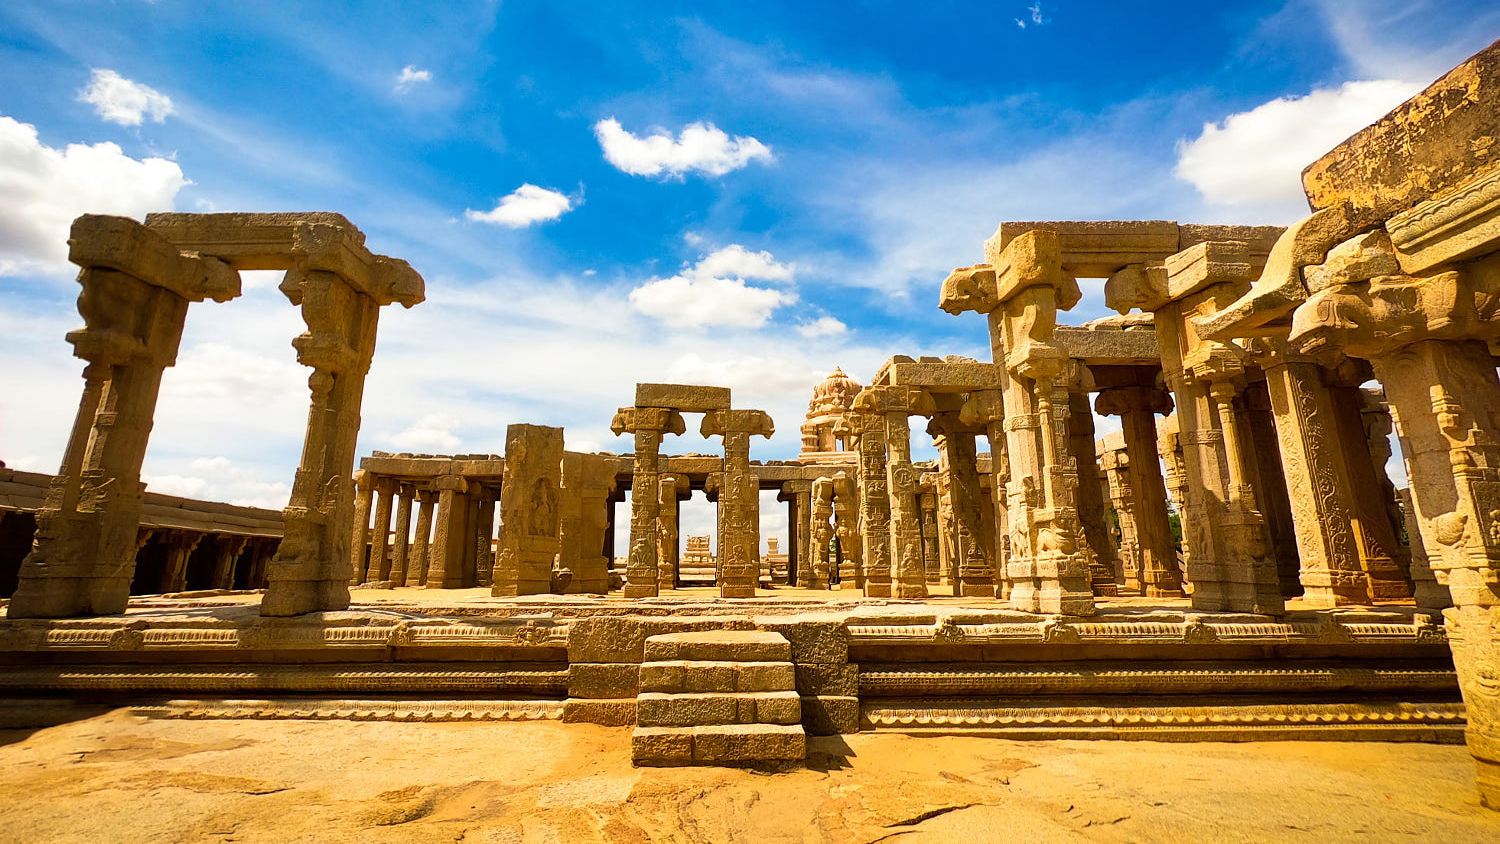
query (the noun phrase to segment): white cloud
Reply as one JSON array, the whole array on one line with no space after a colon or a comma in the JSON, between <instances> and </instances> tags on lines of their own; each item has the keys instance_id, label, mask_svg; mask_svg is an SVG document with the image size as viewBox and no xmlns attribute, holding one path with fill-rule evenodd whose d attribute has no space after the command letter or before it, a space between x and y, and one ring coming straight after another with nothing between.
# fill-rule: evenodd
<instances>
[{"instance_id":1,"label":"white cloud","mask_svg":"<svg viewBox=\"0 0 1500 844\"><path fill-rule=\"evenodd\" d=\"M116 214L140 219L149 211L171 210L178 191L189 183L176 163L159 158L132 159L113 143L71 144L60 150L43 145L34 126L0 115L0 276L32 269L55 272L66 272L67 239L72 220L83 213Z\"/></svg>"},{"instance_id":2,"label":"white cloud","mask_svg":"<svg viewBox=\"0 0 1500 844\"><path fill-rule=\"evenodd\" d=\"M1037 25L1043 25L1050 22L1050 19L1044 17L1042 12L1040 0L1025 9L1029 14L1029 19L1015 19L1015 23L1019 28L1024 29L1028 27L1028 22Z\"/></svg>"},{"instance_id":3,"label":"white cloud","mask_svg":"<svg viewBox=\"0 0 1500 844\"><path fill-rule=\"evenodd\" d=\"M1306 96L1277 98L1246 112L1235 113L1219 123L1206 123L1198 138L1179 144L1175 175L1193 184L1210 204L1244 211L1282 222L1304 215L1307 209L1300 181L1300 170L1352 134L1370 124L1422 88L1421 84L1392 80L1347 82L1338 88L1315 90Z\"/></svg>"},{"instance_id":4,"label":"white cloud","mask_svg":"<svg viewBox=\"0 0 1500 844\"><path fill-rule=\"evenodd\" d=\"M258 470L241 467L224 456L192 459L179 473L159 474L143 473L142 478L149 492L214 501L221 501L236 505L278 510L286 506L290 498L291 484L285 481L267 481Z\"/></svg>"},{"instance_id":5,"label":"white cloud","mask_svg":"<svg viewBox=\"0 0 1500 844\"><path fill-rule=\"evenodd\" d=\"M769 252L750 252L736 243L709 255L677 275L664 279L654 279L629 292L629 302L640 312L657 318L669 326L687 328L720 325L756 328L764 324L776 307L796 302L795 294L773 289L746 285L745 279L792 281L794 267L776 262Z\"/></svg>"},{"instance_id":6,"label":"white cloud","mask_svg":"<svg viewBox=\"0 0 1500 844\"><path fill-rule=\"evenodd\" d=\"M447 414L438 413L424 415L408 428L398 433L383 438L386 442L402 451L421 453L452 453L461 446L462 440L452 433L452 429L460 426L460 420Z\"/></svg>"},{"instance_id":7,"label":"white cloud","mask_svg":"<svg viewBox=\"0 0 1500 844\"><path fill-rule=\"evenodd\" d=\"M432 79L432 74L430 70L417 68L413 65L406 65L396 77L394 91L401 94L408 93L416 83L429 83Z\"/></svg>"},{"instance_id":8,"label":"white cloud","mask_svg":"<svg viewBox=\"0 0 1500 844\"><path fill-rule=\"evenodd\" d=\"M647 136L639 137L625 130L617 120L610 118L595 123L594 130L607 161L622 171L633 175L650 176L666 175L679 177L693 171L714 176L720 176L744 167L757 160L770 161L774 159L771 148L754 137L738 136L733 138L712 124L694 123L683 128L675 140L668 130L658 130Z\"/></svg>"},{"instance_id":9,"label":"white cloud","mask_svg":"<svg viewBox=\"0 0 1500 844\"><path fill-rule=\"evenodd\" d=\"M79 98L95 107L95 111L100 119L126 126L139 126L145 117L157 123L163 123L166 117L174 113L174 105L169 97L145 85L126 79L113 70L103 69L93 69L88 87L79 92Z\"/></svg>"},{"instance_id":10,"label":"white cloud","mask_svg":"<svg viewBox=\"0 0 1500 844\"><path fill-rule=\"evenodd\" d=\"M828 316L824 316L815 320L800 324L797 328L798 335L809 339L842 335L847 332L847 326L838 319Z\"/></svg>"},{"instance_id":11,"label":"white cloud","mask_svg":"<svg viewBox=\"0 0 1500 844\"><path fill-rule=\"evenodd\" d=\"M470 209L465 211L465 217L471 221L484 222L515 228L523 228L538 222L545 222L557 219L575 207L571 199L561 192L526 183L512 193L500 199L496 207L489 212L481 212Z\"/></svg>"}]
</instances>

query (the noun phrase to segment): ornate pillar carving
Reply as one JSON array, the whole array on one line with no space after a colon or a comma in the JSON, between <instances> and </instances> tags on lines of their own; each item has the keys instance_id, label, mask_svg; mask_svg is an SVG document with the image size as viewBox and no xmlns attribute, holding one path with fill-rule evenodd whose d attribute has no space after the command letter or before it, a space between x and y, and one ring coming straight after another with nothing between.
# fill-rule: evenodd
<instances>
[{"instance_id":1,"label":"ornate pillar carving","mask_svg":"<svg viewBox=\"0 0 1500 844\"><path fill-rule=\"evenodd\" d=\"M659 590L676 588L679 582L678 564L679 536L678 477L671 475L662 475L658 482L658 573L657 582Z\"/></svg>"},{"instance_id":2,"label":"ornate pillar carving","mask_svg":"<svg viewBox=\"0 0 1500 844\"><path fill-rule=\"evenodd\" d=\"M832 478L833 504L839 551L839 578L833 588L846 589L863 588L864 574L862 564L862 546L859 530L859 505L855 482L845 472L839 471Z\"/></svg>"},{"instance_id":3,"label":"ornate pillar carving","mask_svg":"<svg viewBox=\"0 0 1500 844\"><path fill-rule=\"evenodd\" d=\"M830 585L830 546L833 533L831 522L833 514L833 480L825 477L813 481L810 494L809 521L809 565L804 587L810 589L828 589Z\"/></svg>"},{"instance_id":4,"label":"ornate pillar carving","mask_svg":"<svg viewBox=\"0 0 1500 844\"><path fill-rule=\"evenodd\" d=\"M953 547L956 563L957 577L954 583L954 595L993 597L995 575L992 562L985 553L981 507L982 500L975 442L975 428L962 422L960 406L936 412L928 429L940 454L939 469L943 476L942 484L951 502Z\"/></svg>"},{"instance_id":5,"label":"ornate pillar carving","mask_svg":"<svg viewBox=\"0 0 1500 844\"><path fill-rule=\"evenodd\" d=\"M1106 515L1100 474L1095 453L1095 437L1093 417L1086 390L1069 388L1067 396L1067 429L1069 455L1074 465L1074 477L1069 484L1075 490L1075 503L1085 543L1083 548L1089 555L1091 587L1095 595L1112 596L1118 594L1114 574L1117 560L1105 520ZM1072 369L1081 372L1070 381L1090 381L1087 368L1075 361Z\"/></svg>"},{"instance_id":6,"label":"ornate pillar carving","mask_svg":"<svg viewBox=\"0 0 1500 844\"><path fill-rule=\"evenodd\" d=\"M664 433L681 434L685 429L680 412L667 408L641 407L621 407L610 426L616 437L628 432L634 434L635 444L632 486L632 511L629 554L627 561L623 595L628 598L653 597L658 594L657 525L659 514L659 450Z\"/></svg>"},{"instance_id":7,"label":"ornate pillar carving","mask_svg":"<svg viewBox=\"0 0 1500 844\"><path fill-rule=\"evenodd\" d=\"M994 566L993 594L998 598L1008 598L1006 567L1009 557L1009 537L1007 488L1011 480L1002 391L985 390L971 393L960 412L960 419L964 424L984 429L990 445L991 501L993 530Z\"/></svg>"},{"instance_id":8,"label":"ornate pillar carving","mask_svg":"<svg viewBox=\"0 0 1500 844\"><path fill-rule=\"evenodd\" d=\"M140 475L165 368L174 364L189 303L211 298L222 303L240 294L238 273L219 260L180 250L158 234L128 218L84 215L72 223L69 260L81 267L78 308L86 327L67 333L75 355L85 361L83 394L60 468L38 513L33 549L21 565L18 586L6 612L12 619L123 613L129 596L143 496Z\"/></svg>"},{"instance_id":9,"label":"ornate pillar carving","mask_svg":"<svg viewBox=\"0 0 1500 844\"><path fill-rule=\"evenodd\" d=\"M608 556L613 553L612 538L606 536L617 462L605 455L564 452L562 464L562 481L559 534L560 566L571 573L566 593L606 594L609 585Z\"/></svg>"},{"instance_id":10,"label":"ornate pillar carving","mask_svg":"<svg viewBox=\"0 0 1500 844\"><path fill-rule=\"evenodd\" d=\"M564 433L563 428L513 423L507 427L505 475L501 495L501 523L498 553L493 567L492 596L512 596L550 593L554 562L559 553L559 489L562 479ZM655 491L653 486L641 492ZM481 531L488 534L487 524Z\"/></svg>"},{"instance_id":11,"label":"ornate pillar carving","mask_svg":"<svg viewBox=\"0 0 1500 844\"><path fill-rule=\"evenodd\" d=\"M217 539L215 564L210 586L215 589L233 589L235 563L247 545L248 537L223 535Z\"/></svg>"},{"instance_id":12,"label":"ornate pillar carving","mask_svg":"<svg viewBox=\"0 0 1500 844\"><path fill-rule=\"evenodd\" d=\"M930 396L918 389L898 386L865 387L855 399L854 408L858 412L881 416L884 420L886 453L886 474L888 493L890 544L892 556L892 597L907 598L926 597L927 593L919 513L917 507L917 490L920 472L911 462L909 416L915 414L927 416L935 412Z\"/></svg>"},{"instance_id":13,"label":"ornate pillar carving","mask_svg":"<svg viewBox=\"0 0 1500 844\"><path fill-rule=\"evenodd\" d=\"M750 436L758 435L768 438L774 434L773 420L763 410L710 410L704 416L700 431L704 437L721 436L724 450L722 487L720 491L719 582L720 597L754 597L759 577L759 537L758 533L759 483L750 470Z\"/></svg>"},{"instance_id":14,"label":"ornate pillar carving","mask_svg":"<svg viewBox=\"0 0 1500 844\"><path fill-rule=\"evenodd\" d=\"M1122 557L1130 558L1125 551L1127 540L1138 558L1125 565L1127 585L1150 597L1182 597L1183 593L1170 526L1166 488L1157 458L1158 452L1156 415L1172 412L1172 400L1165 390L1152 386L1112 387L1100 392L1095 408L1103 415L1121 416L1125 459L1114 458L1117 474L1109 478L1112 497L1116 495L1115 506L1120 515L1122 538Z\"/></svg>"}]
</instances>

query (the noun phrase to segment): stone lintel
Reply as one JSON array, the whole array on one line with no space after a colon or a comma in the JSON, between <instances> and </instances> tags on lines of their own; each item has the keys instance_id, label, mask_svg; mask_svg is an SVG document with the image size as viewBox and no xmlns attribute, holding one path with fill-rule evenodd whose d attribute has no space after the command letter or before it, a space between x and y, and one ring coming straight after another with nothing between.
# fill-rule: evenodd
<instances>
[{"instance_id":1,"label":"stone lintel","mask_svg":"<svg viewBox=\"0 0 1500 844\"><path fill-rule=\"evenodd\" d=\"M365 235L344 216L329 212L195 214L172 212L147 215L146 225L171 240L178 248L216 257L238 270L292 270L332 272L382 305L397 303L409 308L425 300L425 281L406 261L372 253L365 246Z\"/></svg>"},{"instance_id":2,"label":"stone lintel","mask_svg":"<svg viewBox=\"0 0 1500 844\"><path fill-rule=\"evenodd\" d=\"M998 254L1017 238L1029 230L1046 230L1056 232L1060 247L1059 258L1062 268L1077 277L1104 278L1126 265L1160 260L1178 250L1178 224L1173 221L1057 221L1001 222L995 235L986 242L986 255Z\"/></svg>"},{"instance_id":3,"label":"stone lintel","mask_svg":"<svg viewBox=\"0 0 1500 844\"><path fill-rule=\"evenodd\" d=\"M130 218L121 216L84 214L73 221L68 242L70 261L84 269L103 268L119 271L148 284L166 289L193 303L209 298L221 303L241 295L241 283L238 273L227 264L214 258L185 253L163 236Z\"/></svg>"},{"instance_id":4,"label":"stone lintel","mask_svg":"<svg viewBox=\"0 0 1500 844\"><path fill-rule=\"evenodd\" d=\"M1169 300L1177 300L1219 283L1244 283L1252 280L1253 266L1249 259L1247 243L1237 241L1205 241L1166 258L1164 264L1167 274L1167 295Z\"/></svg>"},{"instance_id":5,"label":"stone lintel","mask_svg":"<svg viewBox=\"0 0 1500 844\"><path fill-rule=\"evenodd\" d=\"M1377 223L1474 177L1500 169L1500 147L1494 140L1500 133L1500 41L1496 41L1366 128L1357 132L1303 170L1302 183L1311 209L1318 210L1348 203L1361 223Z\"/></svg>"},{"instance_id":6,"label":"stone lintel","mask_svg":"<svg viewBox=\"0 0 1500 844\"><path fill-rule=\"evenodd\" d=\"M999 368L993 364L970 361L966 362L906 362L890 364L888 372L888 383L893 386L905 386L918 387L932 393L963 393L978 390L999 390L1001 385Z\"/></svg>"},{"instance_id":7,"label":"stone lintel","mask_svg":"<svg viewBox=\"0 0 1500 844\"><path fill-rule=\"evenodd\" d=\"M742 432L768 438L774 435L774 424L771 418L765 411L746 409L711 410L704 415L700 428L701 435L705 437L725 435L729 433Z\"/></svg>"},{"instance_id":8,"label":"stone lintel","mask_svg":"<svg viewBox=\"0 0 1500 844\"><path fill-rule=\"evenodd\" d=\"M1257 270L1264 265L1276 241L1285 230L1285 226L1264 226L1197 224L1179 224L1178 251L1184 251L1203 242L1222 241L1233 241L1245 244L1246 258Z\"/></svg>"},{"instance_id":9,"label":"stone lintel","mask_svg":"<svg viewBox=\"0 0 1500 844\"><path fill-rule=\"evenodd\" d=\"M731 407L730 389L722 387L649 383L638 383L636 387L635 406L645 408L670 408L678 411L700 413L715 410L727 410Z\"/></svg>"},{"instance_id":10,"label":"stone lintel","mask_svg":"<svg viewBox=\"0 0 1500 844\"><path fill-rule=\"evenodd\" d=\"M1099 365L1127 366L1132 365L1159 365L1161 358L1155 330L1097 330L1059 325L1053 332L1052 341L1066 350L1070 358L1081 361L1090 366Z\"/></svg>"}]
</instances>

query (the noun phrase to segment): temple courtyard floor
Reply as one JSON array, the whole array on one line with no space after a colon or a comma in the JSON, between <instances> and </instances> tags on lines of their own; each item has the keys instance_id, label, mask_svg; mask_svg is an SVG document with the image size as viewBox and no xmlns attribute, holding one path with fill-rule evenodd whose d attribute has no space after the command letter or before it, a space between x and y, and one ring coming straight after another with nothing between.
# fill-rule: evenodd
<instances>
[{"instance_id":1,"label":"temple courtyard floor","mask_svg":"<svg viewBox=\"0 0 1500 844\"><path fill-rule=\"evenodd\" d=\"M117 711L38 731L0 731L0 786L9 797L0 813L0 840L66 842L136 841L793 842L895 842L1390 841L1494 842L1500 839L1500 815L1478 805L1471 758L1463 746L1326 742L1196 743L1037 741L867 734L811 739L808 769L774 775L725 768L634 769L629 764L630 729L559 723L412 723L321 721L158 720Z\"/></svg>"}]
</instances>

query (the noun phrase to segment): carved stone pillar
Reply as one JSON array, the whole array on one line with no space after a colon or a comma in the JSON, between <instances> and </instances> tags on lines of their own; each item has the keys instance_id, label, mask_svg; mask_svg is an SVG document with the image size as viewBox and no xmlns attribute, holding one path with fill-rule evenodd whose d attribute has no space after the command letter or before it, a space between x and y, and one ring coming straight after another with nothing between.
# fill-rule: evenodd
<instances>
[{"instance_id":1,"label":"carved stone pillar","mask_svg":"<svg viewBox=\"0 0 1500 844\"><path fill-rule=\"evenodd\" d=\"M415 535L409 558L405 586L423 586L427 584L429 575L430 542L432 530L433 512L438 494L430 489L418 488L415 492L418 509Z\"/></svg>"},{"instance_id":2,"label":"carved stone pillar","mask_svg":"<svg viewBox=\"0 0 1500 844\"><path fill-rule=\"evenodd\" d=\"M1105 520L1106 512L1095 451L1095 428L1087 392L1070 388L1067 396L1068 402L1067 427L1069 454L1075 465L1075 503L1087 549L1091 554L1090 567L1092 588L1095 595L1112 596L1118 594L1113 571L1117 564L1115 552ZM1073 368L1087 372L1087 368L1075 363Z\"/></svg>"},{"instance_id":3,"label":"carved stone pillar","mask_svg":"<svg viewBox=\"0 0 1500 844\"><path fill-rule=\"evenodd\" d=\"M168 542L166 566L160 588L161 593L181 592L186 589L188 563L191 556L205 537L203 533L184 531L173 531Z\"/></svg>"},{"instance_id":4,"label":"carved stone pillar","mask_svg":"<svg viewBox=\"0 0 1500 844\"><path fill-rule=\"evenodd\" d=\"M1161 388L1148 386L1126 386L1101 391L1095 405L1100 414L1121 416L1126 461L1115 461L1121 474L1110 479L1112 495L1122 494L1128 497L1122 502L1117 499L1115 507L1121 513L1122 557L1128 524L1134 553L1139 554L1138 571L1134 560L1126 568L1127 585L1139 589L1141 594L1153 597L1182 597L1183 593L1170 526L1166 488L1157 458L1158 452L1156 414L1170 413L1173 405L1170 396ZM1138 573L1140 580L1134 583L1132 575Z\"/></svg>"},{"instance_id":5,"label":"carved stone pillar","mask_svg":"<svg viewBox=\"0 0 1500 844\"><path fill-rule=\"evenodd\" d=\"M866 597L891 597L890 501L886 467L886 440L884 419L880 415L855 411L846 417L851 433L858 438L859 464L858 468L859 524L858 534L862 542L861 554L864 576L863 589Z\"/></svg>"},{"instance_id":6,"label":"carved stone pillar","mask_svg":"<svg viewBox=\"0 0 1500 844\"><path fill-rule=\"evenodd\" d=\"M351 541L351 566L352 570L351 585L357 586L367 580L368 562L370 555L370 521L372 514L374 487L373 479L366 470L361 469L354 472L355 496L354 524Z\"/></svg>"},{"instance_id":7,"label":"carved stone pillar","mask_svg":"<svg viewBox=\"0 0 1500 844\"><path fill-rule=\"evenodd\" d=\"M659 450L664 433L681 434L685 429L679 412L668 408L626 407L619 410L611 424L612 431L618 436L628 432L634 434L635 444L632 489L632 512L629 554L627 561L623 594L626 598L653 597L658 594L657 527L660 507L659 498Z\"/></svg>"},{"instance_id":8,"label":"carved stone pillar","mask_svg":"<svg viewBox=\"0 0 1500 844\"><path fill-rule=\"evenodd\" d=\"M944 474L943 483L951 502L957 577L954 583L954 595L993 597L995 575L991 560L985 554L981 508L981 494L974 429L962 423L960 409L936 412L928 429L940 454L939 470Z\"/></svg>"},{"instance_id":9,"label":"carved stone pillar","mask_svg":"<svg viewBox=\"0 0 1500 844\"><path fill-rule=\"evenodd\" d=\"M833 482L831 478L819 478L812 483L809 512L809 565L804 587L810 589L828 589L830 577L830 546L833 533L831 522L833 511Z\"/></svg>"},{"instance_id":10,"label":"carved stone pillar","mask_svg":"<svg viewBox=\"0 0 1500 844\"><path fill-rule=\"evenodd\" d=\"M135 545L144 495L140 475L165 368L174 364L189 303L211 298L222 303L240 294L239 275L220 261L179 250L162 237L128 218L84 215L73 222L69 259L80 267L78 308L86 327L67 333L75 355L85 361L83 394L59 470L36 517L37 527L32 551L22 563L18 586L6 611L11 619L121 613L126 607L135 565Z\"/></svg>"},{"instance_id":11,"label":"carved stone pillar","mask_svg":"<svg viewBox=\"0 0 1500 844\"><path fill-rule=\"evenodd\" d=\"M662 475L658 482L658 542L657 559L658 573L657 582L659 590L676 588L679 582L678 565L679 539L679 501L677 492L678 477L670 475Z\"/></svg>"},{"instance_id":12,"label":"carved stone pillar","mask_svg":"<svg viewBox=\"0 0 1500 844\"><path fill-rule=\"evenodd\" d=\"M550 593L553 564L559 553L559 494L564 446L563 428L513 423L507 427L505 476L501 494L501 523L498 552L493 570L492 596L512 596ZM644 493L655 489L649 486Z\"/></svg>"},{"instance_id":13,"label":"carved stone pillar","mask_svg":"<svg viewBox=\"0 0 1500 844\"><path fill-rule=\"evenodd\" d=\"M610 456L565 452L563 456L559 536L561 568L572 573L566 593L604 594L608 592L608 557L613 551L612 544L607 544L606 530L615 478L615 462Z\"/></svg>"},{"instance_id":14,"label":"carved stone pillar","mask_svg":"<svg viewBox=\"0 0 1500 844\"><path fill-rule=\"evenodd\" d=\"M1305 589L1300 581L1300 559L1290 498L1284 472L1273 408L1266 381L1248 380L1241 396L1246 411L1242 417L1242 437L1252 452L1251 466L1257 504L1264 521L1268 551L1273 560L1282 596L1288 598L1302 595Z\"/></svg>"},{"instance_id":15,"label":"carved stone pillar","mask_svg":"<svg viewBox=\"0 0 1500 844\"><path fill-rule=\"evenodd\" d=\"M410 551L411 519L413 502L413 486L409 483L402 483L398 486L392 554L391 572L388 578L394 585L401 586L407 582Z\"/></svg>"},{"instance_id":16,"label":"carved stone pillar","mask_svg":"<svg viewBox=\"0 0 1500 844\"><path fill-rule=\"evenodd\" d=\"M768 438L774 434L774 426L768 414L759 410L713 410L705 413L700 431L704 437L720 436L724 442L723 477L719 500L720 522L718 577L720 597L754 597L759 577L759 537L758 533L759 483L750 470L750 436L758 435Z\"/></svg>"},{"instance_id":17,"label":"carved stone pillar","mask_svg":"<svg viewBox=\"0 0 1500 844\"><path fill-rule=\"evenodd\" d=\"M1453 605L1452 597L1445 585L1439 582L1432 568L1423 538L1410 487L1399 491L1403 524L1407 538L1413 585L1413 596L1417 606L1427 609L1444 609ZM1410 460L1413 448L1403 435L1399 434L1401 426L1394 408L1388 408L1388 417L1396 426L1407 477L1409 485L1413 476Z\"/></svg>"},{"instance_id":18,"label":"carved stone pillar","mask_svg":"<svg viewBox=\"0 0 1500 844\"><path fill-rule=\"evenodd\" d=\"M859 532L859 505L854 481L845 472L839 471L833 476L832 481L836 532L839 549L839 579L834 588L847 589L862 588L864 580L862 564L862 545Z\"/></svg>"},{"instance_id":19,"label":"carved stone pillar","mask_svg":"<svg viewBox=\"0 0 1500 844\"><path fill-rule=\"evenodd\" d=\"M233 589L236 562L246 546L249 537L221 536L217 539L215 564L210 586L216 589Z\"/></svg>"},{"instance_id":20,"label":"carved stone pillar","mask_svg":"<svg viewBox=\"0 0 1500 844\"><path fill-rule=\"evenodd\" d=\"M1002 392L986 390L970 394L960 413L960 419L965 425L984 428L990 445L991 499L995 577L992 586L992 593L999 598L1008 598L1006 567L1009 556L1009 538L1007 488L1010 483L1010 467Z\"/></svg>"},{"instance_id":21,"label":"carved stone pillar","mask_svg":"<svg viewBox=\"0 0 1500 844\"><path fill-rule=\"evenodd\" d=\"M463 588L463 561L466 545L469 483L460 475L449 474L435 477L432 483L438 497L434 535L429 550L428 571L425 588Z\"/></svg>"},{"instance_id":22,"label":"carved stone pillar","mask_svg":"<svg viewBox=\"0 0 1500 844\"><path fill-rule=\"evenodd\" d=\"M372 544L367 573L367 582L385 581L390 579L391 554L390 548L391 523L393 507L393 500L398 484L392 477L377 477L374 481L376 497L373 528L371 532Z\"/></svg>"},{"instance_id":23,"label":"carved stone pillar","mask_svg":"<svg viewBox=\"0 0 1500 844\"><path fill-rule=\"evenodd\" d=\"M931 415L934 411L930 397L924 391L908 387L881 386L866 388L857 395L853 406L858 412L883 415L885 426L886 464L892 561L892 596L902 598L927 597L927 592L917 494L920 471L912 465L910 450L910 414Z\"/></svg>"},{"instance_id":24,"label":"carved stone pillar","mask_svg":"<svg viewBox=\"0 0 1500 844\"><path fill-rule=\"evenodd\" d=\"M929 586L939 585L943 583L945 574L944 555L941 551L941 538L939 528L940 499L944 498L941 492L938 479L940 471L926 474L919 485L918 504L921 517L921 526L924 568Z\"/></svg>"},{"instance_id":25,"label":"carved stone pillar","mask_svg":"<svg viewBox=\"0 0 1500 844\"><path fill-rule=\"evenodd\" d=\"M474 569L476 586L493 586L493 574L496 557L496 544L495 511L497 504L497 491L487 486L481 486L475 503L477 507L474 528L474 538L475 558Z\"/></svg>"},{"instance_id":26,"label":"carved stone pillar","mask_svg":"<svg viewBox=\"0 0 1500 844\"><path fill-rule=\"evenodd\" d=\"M1358 386L1371 378L1372 369L1363 362L1352 362L1339 369L1332 387L1339 437L1349 458L1347 470L1351 486L1351 504L1355 517L1363 570L1369 580L1371 595L1375 600L1407 600L1413 597L1409 551L1399 540L1402 518L1397 507L1394 487L1386 473L1386 462L1390 456L1391 417L1378 393L1373 408L1369 404L1370 397Z\"/></svg>"},{"instance_id":27,"label":"carved stone pillar","mask_svg":"<svg viewBox=\"0 0 1500 844\"><path fill-rule=\"evenodd\" d=\"M1137 494L1133 485L1134 468L1122 434L1112 434L1099 441L1099 461L1108 485L1109 496L1116 515L1118 536L1118 556L1121 566L1120 581L1124 590L1135 595L1145 595L1144 564L1134 508L1137 506ZM1106 397L1102 393L1099 401L1104 401Z\"/></svg>"}]
</instances>

